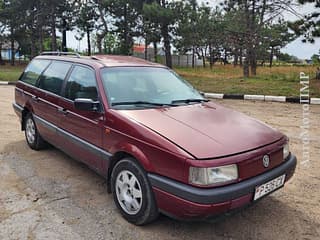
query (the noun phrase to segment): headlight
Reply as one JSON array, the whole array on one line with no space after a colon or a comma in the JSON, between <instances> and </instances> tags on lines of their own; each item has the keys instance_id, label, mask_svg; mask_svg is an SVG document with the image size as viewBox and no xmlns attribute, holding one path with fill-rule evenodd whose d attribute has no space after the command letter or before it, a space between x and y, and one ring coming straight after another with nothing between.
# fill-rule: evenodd
<instances>
[{"instance_id":1,"label":"headlight","mask_svg":"<svg viewBox=\"0 0 320 240\"><path fill-rule=\"evenodd\" d=\"M283 147L283 159L286 159L289 155L290 152L289 147L289 143L286 143Z\"/></svg>"},{"instance_id":2,"label":"headlight","mask_svg":"<svg viewBox=\"0 0 320 240\"><path fill-rule=\"evenodd\" d=\"M189 183L192 183L198 185L212 185L216 184L229 182L237 179L238 177L238 169L236 163L231 165L222 166L220 167L206 168L190 167L189 172Z\"/></svg>"}]
</instances>

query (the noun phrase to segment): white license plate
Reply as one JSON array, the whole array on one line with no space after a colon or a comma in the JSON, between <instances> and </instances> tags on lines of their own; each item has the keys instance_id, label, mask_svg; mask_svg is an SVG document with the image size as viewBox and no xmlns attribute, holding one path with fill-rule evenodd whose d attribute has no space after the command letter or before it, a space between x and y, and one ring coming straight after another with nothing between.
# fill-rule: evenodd
<instances>
[{"instance_id":1,"label":"white license plate","mask_svg":"<svg viewBox=\"0 0 320 240\"><path fill-rule=\"evenodd\" d=\"M285 178L285 174L284 174L272 180L257 187L256 187L254 196L254 200L256 200L277 189L284 185Z\"/></svg>"}]
</instances>

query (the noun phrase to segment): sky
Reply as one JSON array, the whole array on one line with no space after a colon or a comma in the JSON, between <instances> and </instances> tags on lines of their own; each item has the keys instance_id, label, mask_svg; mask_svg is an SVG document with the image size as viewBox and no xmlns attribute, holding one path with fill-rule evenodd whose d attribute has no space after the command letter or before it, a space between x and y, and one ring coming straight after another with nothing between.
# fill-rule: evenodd
<instances>
[{"instance_id":1,"label":"sky","mask_svg":"<svg viewBox=\"0 0 320 240\"><path fill-rule=\"evenodd\" d=\"M288 45L281 49L281 52L290 54L295 56L301 59L308 59L314 54L319 54L320 46L320 38L316 39L314 44L308 43L302 43L302 38L299 38L294 41L288 44ZM77 51L81 51L87 49L87 40L85 36L80 42L75 39L76 31L68 31L67 34L67 46L77 50ZM314 4L307 4L298 7L294 7L297 12L303 15L310 13L314 11ZM222 0L197 0L201 3L207 3L212 6L216 6ZM283 15L286 20L294 21L298 19L298 17L291 13L286 12Z\"/></svg>"}]
</instances>

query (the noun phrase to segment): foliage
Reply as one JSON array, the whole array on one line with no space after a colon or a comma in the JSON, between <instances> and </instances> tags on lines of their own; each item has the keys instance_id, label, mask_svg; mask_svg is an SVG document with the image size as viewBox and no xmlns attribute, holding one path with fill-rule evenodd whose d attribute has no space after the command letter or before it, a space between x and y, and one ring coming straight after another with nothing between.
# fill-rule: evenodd
<instances>
[{"instance_id":1,"label":"foliage","mask_svg":"<svg viewBox=\"0 0 320 240\"><path fill-rule=\"evenodd\" d=\"M312 55L311 59L313 64L316 65L320 65L320 55L319 54L316 54Z\"/></svg>"},{"instance_id":2,"label":"foliage","mask_svg":"<svg viewBox=\"0 0 320 240\"><path fill-rule=\"evenodd\" d=\"M292 7L292 1L286 0L277 1L271 0L223 0L219 6L213 8L207 3L199 4L198 0L187 0L183 1L175 0L57 0L0 0L0 42L5 37L13 43L17 41L20 47L19 52L33 57L43 50L67 50L66 41L66 31L75 30L79 33L75 38L79 40L86 36L88 47L88 55L91 55L91 48L99 53L114 53L131 55L134 42L144 42L146 50L151 42L154 47L154 54L156 59L159 42L164 51L167 66L172 67L172 48L180 53L193 54L193 62L195 58L202 59L204 68L209 63L211 68L217 60L227 64L232 61L234 65L242 65L245 78L256 74L258 64L268 62L271 68L274 56L279 55L279 49L297 37L297 34L303 34L307 31L312 32L312 36L316 36L319 24L316 20L317 14L310 15L294 25L297 29L296 34L289 33L288 28L289 24L280 17L284 10L291 11ZM300 3L313 2L319 7L318 0L299 0ZM56 34L57 30L63 34L61 40Z\"/></svg>"},{"instance_id":3,"label":"foliage","mask_svg":"<svg viewBox=\"0 0 320 240\"><path fill-rule=\"evenodd\" d=\"M294 22L290 22L290 27L295 31L297 35L303 35L304 37L303 42L309 42L314 43L314 37L320 37L320 1L318 0L299 0L297 1L301 4L312 3L314 4L314 8L313 12L304 16L300 19Z\"/></svg>"}]
</instances>

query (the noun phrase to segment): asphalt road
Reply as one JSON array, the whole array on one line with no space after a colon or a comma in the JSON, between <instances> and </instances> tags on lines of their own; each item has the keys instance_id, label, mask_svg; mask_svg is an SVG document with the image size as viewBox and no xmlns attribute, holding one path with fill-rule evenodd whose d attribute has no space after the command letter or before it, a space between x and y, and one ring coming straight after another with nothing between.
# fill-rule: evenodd
<instances>
[{"instance_id":1,"label":"asphalt road","mask_svg":"<svg viewBox=\"0 0 320 240\"><path fill-rule=\"evenodd\" d=\"M220 103L255 117L279 129L291 138L291 149L297 156L299 160L296 173L292 180L283 188L249 208L241 212L218 221L186 222L177 221L161 215L157 221L147 226L137 227L126 222L119 214L113 202L111 195L107 194L105 180L82 164L70 158L59 150L52 148L38 152L29 149L24 139L24 134L20 131L18 119L14 113L11 104L14 98L13 94L14 86L0 86L0 240L17 239L21 240L44 239L50 240L65 239L96 239L123 239L127 240L144 239L202 239L283 239L320 239L320 136L320 106L310 106L310 163L301 164L302 154L302 144L300 139L302 119L302 106L298 104L256 102L237 100L224 100Z\"/></svg>"}]
</instances>

